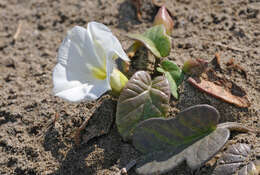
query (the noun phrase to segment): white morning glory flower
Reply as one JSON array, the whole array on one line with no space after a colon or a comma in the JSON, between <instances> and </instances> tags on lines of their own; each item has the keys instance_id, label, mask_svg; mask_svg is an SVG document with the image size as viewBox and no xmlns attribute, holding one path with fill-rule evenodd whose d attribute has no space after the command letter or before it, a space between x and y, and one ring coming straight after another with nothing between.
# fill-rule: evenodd
<instances>
[{"instance_id":1,"label":"white morning glory flower","mask_svg":"<svg viewBox=\"0 0 260 175\"><path fill-rule=\"evenodd\" d=\"M70 30L60 46L58 53L58 62L53 71L53 81L54 87L53 89L54 95L73 102L86 101L94 100L98 98L107 91L112 89L116 91L121 90L127 81L127 78L119 71L115 68L115 59L118 57L128 62L129 60L120 43L116 37L112 34L111 30L101 23L93 22L89 22L87 28L87 29L77 26Z\"/></svg>"}]
</instances>

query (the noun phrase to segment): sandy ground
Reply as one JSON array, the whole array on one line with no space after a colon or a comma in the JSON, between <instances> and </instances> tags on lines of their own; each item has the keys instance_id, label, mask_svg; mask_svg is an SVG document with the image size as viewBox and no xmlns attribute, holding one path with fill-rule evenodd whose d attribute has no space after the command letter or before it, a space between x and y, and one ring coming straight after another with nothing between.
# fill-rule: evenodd
<instances>
[{"instance_id":1,"label":"sandy ground","mask_svg":"<svg viewBox=\"0 0 260 175\"><path fill-rule=\"evenodd\" d=\"M140 22L136 18L135 9L128 1L116 0L0 0L0 174L37 175L35 174L62 175L111 174L116 173L118 169L139 156L131 144L123 142L117 131L114 121L116 101L106 94L99 102L72 104L64 101L52 95L52 70L56 62L57 50L67 31L74 26L78 25L86 27L88 22L97 21L109 26L122 43L125 50L133 42L126 37L127 32L136 33L144 32L148 27L152 26L152 20L158 9L147 0L142 8L144 21ZM189 106L204 103L212 105L220 111L222 121L236 121L255 130L260 128L260 2L256 0L202 0L198 1L178 0L168 0L167 5L173 16L175 25L171 36L173 40L173 47L169 58L181 66L186 59L193 58L199 58L210 60L214 57L215 53L219 53L223 64L231 58L247 71L247 79L236 70L225 71L227 77L245 89L251 104L250 108L242 109L216 99L201 92L184 82L180 90L181 95L178 101L171 99L170 117ZM260 153L260 136L256 134L244 134L234 133L229 141L247 143L255 149L256 155ZM90 140L76 147L73 141L73 136L76 129L89 117L92 117L83 133L83 140ZM191 174L187 166L183 165L176 170L167 174ZM211 174L213 167L202 167L196 174ZM56 114L60 116L54 126L48 127L54 119ZM20 32L15 42L13 38L20 25ZM92 139L93 133L101 136ZM133 170L128 174L135 174Z\"/></svg>"}]
</instances>

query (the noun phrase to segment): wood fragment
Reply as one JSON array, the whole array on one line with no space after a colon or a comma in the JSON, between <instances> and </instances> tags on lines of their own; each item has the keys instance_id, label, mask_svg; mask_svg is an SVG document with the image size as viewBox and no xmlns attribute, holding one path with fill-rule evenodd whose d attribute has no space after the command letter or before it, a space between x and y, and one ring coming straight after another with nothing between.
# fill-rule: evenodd
<instances>
[{"instance_id":1,"label":"wood fragment","mask_svg":"<svg viewBox=\"0 0 260 175\"><path fill-rule=\"evenodd\" d=\"M13 37L14 42L16 40L17 40L20 34L22 26L22 21L19 21L18 26L16 32Z\"/></svg>"}]
</instances>

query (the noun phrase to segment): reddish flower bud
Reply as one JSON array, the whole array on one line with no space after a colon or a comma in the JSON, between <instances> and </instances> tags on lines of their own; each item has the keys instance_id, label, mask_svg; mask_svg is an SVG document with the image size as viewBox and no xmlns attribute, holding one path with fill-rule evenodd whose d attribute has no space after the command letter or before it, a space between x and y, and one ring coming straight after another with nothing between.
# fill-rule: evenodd
<instances>
[{"instance_id":1,"label":"reddish flower bud","mask_svg":"<svg viewBox=\"0 0 260 175\"><path fill-rule=\"evenodd\" d=\"M168 12L165 6L162 6L159 10L156 16L155 15L154 24L155 25L163 24L164 25L166 29L166 33L169 35L170 35L173 29L173 25L174 25L173 21Z\"/></svg>"},{"instance_id":2,"label":"reddish flower bud","mask_svg":"<svg viewBox=\"0 0 260 175\"><path fill-rule=\"evenodd\" d=\"M190 59L185 62L183 68L183 72L190 75L196 75L198 76L205 71L208 66L208 62L202 59L197 58L197 59L193 60L195 59Z\"/></svg>"}]
</instances>

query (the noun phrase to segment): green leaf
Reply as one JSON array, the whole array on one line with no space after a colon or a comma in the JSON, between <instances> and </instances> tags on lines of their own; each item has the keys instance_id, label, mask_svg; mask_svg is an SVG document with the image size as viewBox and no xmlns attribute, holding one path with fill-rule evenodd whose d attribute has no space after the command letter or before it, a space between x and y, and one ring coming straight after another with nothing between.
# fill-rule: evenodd
<instances>
[{"instance_id":1,"label":"green leaf","mask_svg":"<svg viewBox=\"0 0 260 175\"><path fill-rule=\"evenodd\" d=\"M160 68L162 67L157 67L157 71L163 73L165 73L164 69Z\"/></svg>"},{"instance_id":2,"label":"green leaf","mask_svg":"<svg viewBox=\"0 0 260 175\"><path fill-rule=\"evenodd\" d=\"M165 76L168 81L170 86L171 93L177 100L178 98L178 89L174 79L172 77L170 73L169 72L165 72Z\"/></svg>"},{"instance_id":3,"label":"green leaf","mask_svg":"<svg viewBox=\"0 0 260 175\"><path fill-rule=\"evenodd\" d=\"M178 87L182 82L184 78L184 73L183 75L182 71L174 62L166 60L163 60L161 63L161 67L158 67L157 70L159 72L164 73L166 78L169 82L171 91L171 93L177 100L178 98Z\"/></svg>"},{"instance_id":4,"label":"green leaf","mask_svg":"<svg viewBox=\"0 0 260 175\"><path fill-rule=\"evenodd\" d=\"M157 57L160 58L162 57L159 51L156 47L155 43L151 40L145 36L141 34L129 34L128 36L133 39L137 40L144 44L146 47L147 48Z\"/></svg>"},{"instance_id":5,"label":"green leaf","mask_svg":"<svg viewBox=\"0 0 260 175\"><path fill-rule=\"evenodd\" d=\"M156 77L152 82L150 75L146 72L142 71L138 71L130 79L121 93L118 101L116 117L116 122L118 130L124 140L130 140L132 136L133 129L135 128L138 123L149 118L156 117L166 117L169 107L170 92L170 88L167 80L162 76Z\"/></svg>"},{"instance_id":6,"label":"green leaf","mask_svg":"<svg viewBox=\"0 0 260 175\"><path fill-rule=\"evenodd\" d=\"M184 78L184 74L180 68L172 61L167 60L163 60L161 63L162 70L163 68L165 72L169 72L173 78L176 82L177 86L179 86L182 82Z\"/></svg>"},{"instance_id":7,"label":"green leaf","mask_svg":"<svg viewBox=\"0 0 260 175\"><path fill-rule=\"evenodd\" d=\"M143 34L129 34L128 36L133 39L137 40L144 44L155 56L159 58L168 56L170 54L171 46L171 40L169 36L166 33L165 27L162 25L157 25L150 28Z\"/></svg>"},{"instance_id":8,"label":"green leaf","mask_svg":"<svg viewBox=\"0 0 260 175\"><path fill-rule=\"evenodd\" d=\"M147 30L143 35L150 39L155 43L156 47L159 51L162 57L165 57L169 55L171 47L171 41L170 37L166 34L166 30L164 26L165 25L157 25Z\"/></svg>"},{"instance_id":9,"label":"green leaf","mask_svg":"<svg viewBox=\"0 0 260 175\"><path fill-rule=\"evenodd\" d=\"M167 172L179 165L186 160L187 164L193 170L199 167L215 155L224 145L228 139L230 133L228 129L224 128L220 128L216 129L219 118L219 113L214 107L207 105L196 105L185 110L180 113L174 118L169 119L157 118L152 118L144 121L139 124L134 131L133 138L133 143L136 148L145 155L142 160L138 162L136 170L138 174L153 174L158 173L158 174Z\"/></svg>"}]
</instances>

